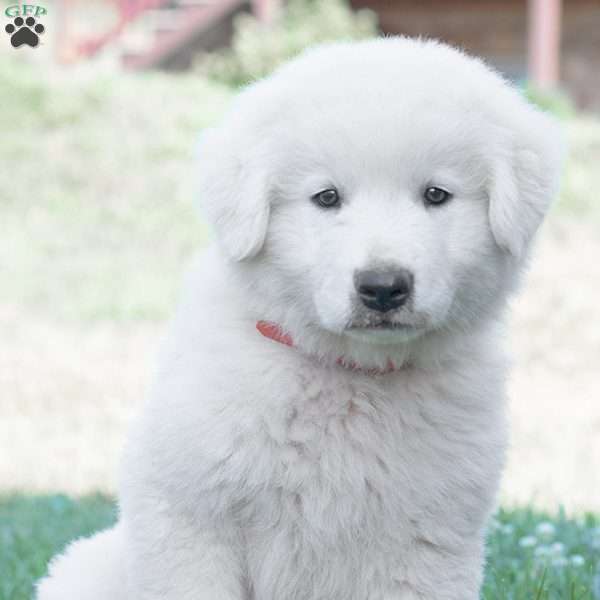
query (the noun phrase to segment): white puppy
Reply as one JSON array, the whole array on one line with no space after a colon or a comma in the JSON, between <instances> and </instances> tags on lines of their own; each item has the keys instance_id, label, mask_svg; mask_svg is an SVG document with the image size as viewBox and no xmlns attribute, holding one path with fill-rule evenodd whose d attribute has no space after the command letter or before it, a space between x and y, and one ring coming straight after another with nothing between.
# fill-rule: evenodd
<instances>
[{"instance_id":1,"label":"white puppy","mask_svg":"<svg viewBox=\"0 0 600 600\"><path fill-rule=\"evenodd\" d=\"M175 321L151 398L129 437L122 474L120 522L113 530L76 543L51 565L50 574L39 586L39 600L476 600L481 584L486 520L493 507L506 446L504 394L505 364L499 338L507 295L513 290L533 237L557 189L562 154L560 136L553 122L479 61L434 41L386 39L314 49L243 92L221 125L206 134L201 149L201 196L218 238L188 282L186 299Z\"/></svg>"}]
</instances>

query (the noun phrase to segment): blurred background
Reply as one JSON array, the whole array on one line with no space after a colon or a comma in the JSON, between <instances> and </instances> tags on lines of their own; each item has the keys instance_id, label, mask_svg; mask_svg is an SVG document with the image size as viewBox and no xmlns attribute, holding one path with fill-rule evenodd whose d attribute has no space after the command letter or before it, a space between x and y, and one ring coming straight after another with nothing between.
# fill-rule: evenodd
<instances>
[{"instance_id":1,"label":"blurred background","mask_svg":"<svg viewBox=\"0 0 600 600\"><path fill-rule=\"evenodd\" d=\"M554 510L561 504L571 511L600 510L600 202L597 179L600 164L600 0L322 0L127 0L39 2L46 12L34 18L46 28L37 47L13 47L4 28L25 3L3 2L0 62L0 492L83 494L92 491L114 492L119 455L128 421L146 392L166 322L175 305L180 278L191 255L203 248L210 234L193 210L194 145L201 130L220 116L238 87L268 73L278 64L313 43L336 39L360 39L387 33L437 37L483 57L522 89L529 98L562 120L571 146L560 197L541 233L525 289L515 302L510 335L516 363L510 383L512 446L501 497L505 506L529 504Z\"/></svg>"}]
</instances>

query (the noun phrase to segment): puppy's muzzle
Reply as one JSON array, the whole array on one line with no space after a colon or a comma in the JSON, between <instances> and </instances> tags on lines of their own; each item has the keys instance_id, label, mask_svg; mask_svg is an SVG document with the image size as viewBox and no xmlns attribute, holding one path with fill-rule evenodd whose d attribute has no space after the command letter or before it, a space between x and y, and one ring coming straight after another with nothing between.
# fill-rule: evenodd
<instances>
[{"instance_id":1,"label":"puppy's muzzle","mask_svg":"<svg viewBox=\"0 0 600 600\"><path fill-rule=\"evenodd\" d=\"M399 308L405 304L412 295L414 279L412 272L402 268L395 269L375 270L363 270L355 272L354 283L357 293L363 305L370 309L384 313Z\"/></svg>"}]
</instances>

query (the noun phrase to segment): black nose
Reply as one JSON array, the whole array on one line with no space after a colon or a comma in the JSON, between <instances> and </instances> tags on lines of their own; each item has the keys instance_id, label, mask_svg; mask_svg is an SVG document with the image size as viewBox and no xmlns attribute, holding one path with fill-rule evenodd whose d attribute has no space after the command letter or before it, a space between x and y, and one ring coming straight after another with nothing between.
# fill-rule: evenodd
<instances>
[{"instance_id":1,"label":"black nose","mask_svg":"<svg viewBox=\"0 0 600 600\"><path fill-rule=\"evenodd\" d=\"M362 302L368 308L381 312L385 312L401 307L408 299L413 289L413 276L411 272L405 269L395 269L393 270L368 270L356 272L354 279L355 287Z\"/></svg>"}]
</instances>

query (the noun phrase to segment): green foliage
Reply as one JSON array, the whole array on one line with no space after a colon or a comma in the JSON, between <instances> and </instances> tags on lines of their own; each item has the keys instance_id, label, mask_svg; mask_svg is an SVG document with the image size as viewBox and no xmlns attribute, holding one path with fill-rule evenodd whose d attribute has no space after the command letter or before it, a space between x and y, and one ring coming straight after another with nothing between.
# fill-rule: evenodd
<instances>
[{"instance_id":1,"label":"green foliage","mask_svg":"<svg viewBox=\"0 0 600 600\"><path fill-rule=\"evenodd\" d=\"M0 113L0 129L4 132L19 132L28 127L39 126L44 129L77 124L87 112L95 111L106 97L106 87L102 78L97 78L86 86L82 94L73 95L71 82L67 80L54 87L48 85L48 80L30 65L14 59L12 55L0 56L0 96L2 109Z\"/></svg>"},{"instance_id":2,"label":"green foliage","mask_svg":"<svg viewBox=\"0 0 600 600\"><path fill-rule=\"evenodd\" d=\"M363 39L373 37L377 34L377 17L373 12L366 10L353 11L345 0L289 0L271 26L260 23L254 16L244 14L237 17L234 26L234 34L231 48L206 55L197 62L201 72L218 81L234 86L239 86L267 75L283 62L293 57L309 46L330 41Z\"/></svg>"},{"instance_id":3,"label":"green foliage","mask_svg":"<svg viewBox=\"0 0 600 600\"><path fill-rule=\"evenodd\" d=\"M595 191L598 168L600 161L600 120L596 117L587 116L567 121L565 125L568 155L561 185L561 191L557 207L559 211L576 216L589 216L597 218L600 214L600 202Z\"/></svg>"},{"instance_id":4,"label":"green foliage","mask_svg":"<svg viewBox=\"0 0 600 600\"><path fill-rule=\"evenodd\" d=\"M488 560L481 600L594 600L594 586L598 586L600 555L600 522L597 517L590 515L576 519L568 518L562 513L552 516L527 509L501 510L492 521L488 538ZM71 540L110 526L116 519L116 506L108 498L97 496L74 500L62 495L36 497L14 496L0 500L0 600L30 600L33 582L45 574L48 560Z\"/></svg>"},{"instance_id":5,"label":"green foliage","mask_svg":"<svg viewBox=\"0 0 600 600\"><path fill-rule=\"evenodd\" d=\"M572 100L565 92L558 90L551 91L541 90L528 84L524 91L526 98L531 102L539 107L543 110L550 113L559 118L564 119L573 118L576 114L576 110Z\"/></svg>"}]
</instances>

